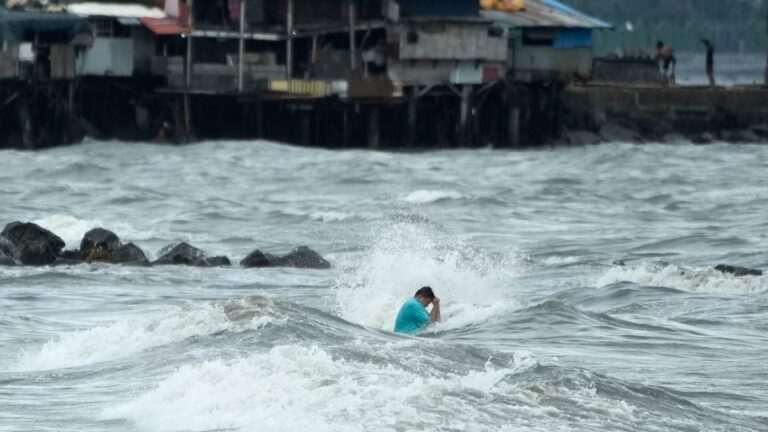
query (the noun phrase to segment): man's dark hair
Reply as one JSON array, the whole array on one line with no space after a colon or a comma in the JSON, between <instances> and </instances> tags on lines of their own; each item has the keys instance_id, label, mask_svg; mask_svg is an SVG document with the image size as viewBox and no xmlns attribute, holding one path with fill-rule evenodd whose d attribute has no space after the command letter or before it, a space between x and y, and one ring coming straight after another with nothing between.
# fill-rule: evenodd
<instances>
[{"instance_id":1,"label":"man's dark hair","mask_svg":"<svg viewBox=\"0 0 768 432\"><path fill-rule=\"evenodd\" d=\"M425 297L426 298L430 300L434 299L435 297L434 293L431 287L427 286L421 288L415 293L414 297L419 296Z\"/></svg>"},{"instance_id":2,"label":"man's dark hair","mask_svg":"<svg viewBox=\"0 0 768 432\"><path fill-rule=\"evenodd\" d=\"M664 43L662 41L658 41L656 45L658 50L659 49L660 49L664 47Z\"/></svg>"}]
</instances>

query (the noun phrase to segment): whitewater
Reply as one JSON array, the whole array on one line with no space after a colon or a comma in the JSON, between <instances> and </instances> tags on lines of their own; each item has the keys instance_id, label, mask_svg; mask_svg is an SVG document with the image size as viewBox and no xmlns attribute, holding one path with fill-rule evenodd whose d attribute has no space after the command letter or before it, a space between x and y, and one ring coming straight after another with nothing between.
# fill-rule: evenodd
<instances>
[{"instance_id":1,"label":"whitewater","mask_svg":"<svg viewBox=\"0 0 768 432\"><path fill-rule=\"evenodd\" d=\"M511 151L453 150L418 153L309 149L264 142L207 142L183 147L91 141L80 145L37 152L0 151L0 225L17 220L34 222L56 233L73 249L90 228L103 227L140 246L152 259L168 244L184 240L214 255L228 255L234 264L255 249L280 254L305 244L332 262L331 270L162 267L140 268L99 263L52 267L0 267L0 431L768 431L768 276L735 277L713 270L720 263L768 269L768 146L616 143L590 147ZM443 301L443 321L415 337L391 333L399 306L421 286L431 285Z\"/></svg>"}]
</instances>

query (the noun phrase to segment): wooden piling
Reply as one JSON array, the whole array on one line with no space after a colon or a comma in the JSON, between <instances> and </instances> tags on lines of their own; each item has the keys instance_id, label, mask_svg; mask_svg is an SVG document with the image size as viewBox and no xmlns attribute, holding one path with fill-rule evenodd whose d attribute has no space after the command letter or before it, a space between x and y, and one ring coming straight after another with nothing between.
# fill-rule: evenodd
<instances>
[{"instance_id":1,"label":"wooden piling","mask_svg":"<svg viewBox=\"0 0 768 432\"><path fill-rule=\"evenodd\" d=\"M371 108L369 116L368 135L368 148L379 148L380 144L380 108Z\"/></svg>"},{"instance_id":2,"label":"wooden piling","mask_svg":"<svg viewBox=\"0 0 768 432\"><path fill-rule=\"evenodd\" d=\"M473 89L472 85L463 85L462 88L460 113L459 136L458 142L460 146L467 146L469 135L467 126L471 107L471 101Z\"/></svg>"},{"instance_id":3,"label":"wooden piling","mask_svg":"<svg viewBox=\"0 0 768 432\"><path fill-rule=\"evenodd\" d=\"M418 93L419 91L418 86L413 86L408 94L408 107L407 130L408 128L407 143L408 147L415 147L416 143L416 138L418 99Z\"/></svg>"},{"instance_id":4,"label":"wooden piling","mask_svg":"<svg viewBox=\"0 0 768 432\"><path fill-rule=\"evenodd\" d=\"M289 79L292 77L293 67L293 48L294 14L294 0L288 0L287 8L286 25L287 36L286 43L286 78Z\"/></svg>"}]
</instances>

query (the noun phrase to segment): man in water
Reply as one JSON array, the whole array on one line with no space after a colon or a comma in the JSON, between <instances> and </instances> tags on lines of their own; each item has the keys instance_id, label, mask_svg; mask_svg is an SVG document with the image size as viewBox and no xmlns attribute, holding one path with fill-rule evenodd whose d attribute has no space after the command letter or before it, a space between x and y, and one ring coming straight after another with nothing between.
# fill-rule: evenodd
<instances>
[{"instance_id":1,"label":"man in water","mask_svg":"<svg viewBox=\"0 0 768 432\"><path fill-rule=\"evenodd\" d=\"M663 79L665 85L674 84L675 82L675 75L676 59L674 55L674 50L670 47L666 46L661 40L657 44L657 51L656 60L661 63L663 71Z\"/></svg>"},{"instance_id":2,"label":"man in water","mask_svg":"<svg viewBox=\"0 0 768 432\"><path fill-rule=\"evenodd\" d=\"M415 293L414 297L407 300L398 313L394 331L399 333L410 334L414 334L421 330L429 324L440 321L440 299L435 296L431 287L423 287ZM425 308L431 303L433 309L428 313Z\"/></svg>"},{"instance_id":3,"label":"man in water","mask_svg":"<svg viewBox=\"0 0 768 432\"><path fill-rule=\"evenodd\" d=\"M705 45L706 51L706 72L709 82L710 87L713 88L715 87L714 70L714 47L710 41L706 39L702 39L701 42Z\"/></svg>"}]
</instances>

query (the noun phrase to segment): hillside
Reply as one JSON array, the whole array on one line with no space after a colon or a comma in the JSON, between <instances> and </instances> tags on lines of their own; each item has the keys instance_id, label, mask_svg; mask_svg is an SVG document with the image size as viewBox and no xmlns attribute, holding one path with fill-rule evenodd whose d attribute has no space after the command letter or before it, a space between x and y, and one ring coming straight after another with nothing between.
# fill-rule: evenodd
<instances>
[{"instance_id":1,"label":"hillside","mask_svg":"<svg viewBox=\"0 0 768 432\"><path fill-rule=\"evenodd\" d=\"M614 51L618 49L636 49L652 47L659 38L680 51L698 51L702 49L699 40L704 37L712 40L720 52L764 52L768 43L766 32L766 19L768 0L563 0L568 4L614 24L617 29L597 35L595 41L598 52Z\"/></svg>"}]
</instances>

